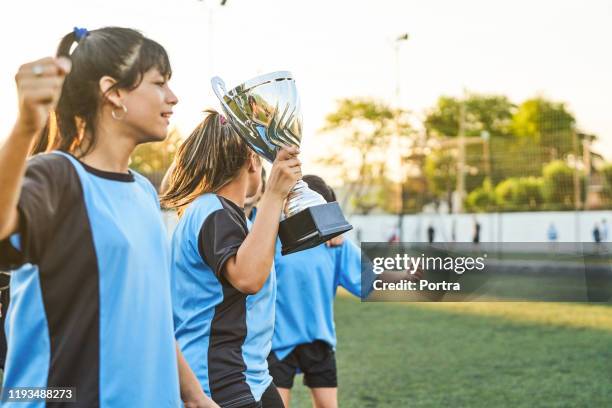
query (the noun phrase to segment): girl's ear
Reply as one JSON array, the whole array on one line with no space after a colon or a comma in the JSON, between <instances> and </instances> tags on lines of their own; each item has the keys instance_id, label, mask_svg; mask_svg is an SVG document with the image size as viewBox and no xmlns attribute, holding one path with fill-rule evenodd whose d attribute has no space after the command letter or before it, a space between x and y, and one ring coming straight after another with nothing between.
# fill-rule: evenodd
<instances>
[{"instance_id":1,"label":"girl's ear","mask_svg":"<svg viewBox=\"0 0 612 408\"><path fill-rule=\"evenodd\" d=\"M100 91L106 101L108 101L113 107L118 108L122 108L121 95L120 90L114 89L109 92L112 86L116 84L116 80L109 76L102 76L99 81L99 85Z\"/></svg>"},{"instance_id":2,"label":"girl's ear","mask_svg":"<svg viewBox=\"0 0 612 408\"><path fill-rule=\"evenodd\" d=\"M258 170L259 158L253 151L249 151L248 166L248 172L251 173L259 172L261 170Z\"/></svg>"}]
</instances>

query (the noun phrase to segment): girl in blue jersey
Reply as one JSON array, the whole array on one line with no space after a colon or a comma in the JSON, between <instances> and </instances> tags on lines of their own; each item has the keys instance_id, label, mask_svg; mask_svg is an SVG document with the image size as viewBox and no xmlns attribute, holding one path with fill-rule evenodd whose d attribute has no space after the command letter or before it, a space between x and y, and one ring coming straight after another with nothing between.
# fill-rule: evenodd
<instances>
[{"instance_id":1,"label":"girl in blue jersey","mask_svg":"<svg viewBox=\"0 0 612 408\"><path fill-rule=\"evenodd\" d=\"M214 111L208 111L207 117L192 133L180 148L168 179L168 186L162 199L163 206L178 210L180 219L172 237L172 282L175 334L183 353L207 394L222 407L232 408L245 407L282 407L282 401L272 382L266 359L271 349L276 295L276 279L273 264L276 237L283 203L289 191L302 175L296 147L281 149L272 167L266 191L259 202L257 220L251 225L244 215L245 198L256 193L260 184L261 162L229 125L223 117Z\"/></svg>"},{"instance_id":2,"label":"girl in blue jersey","mask_svg":"<svg viewBox=\"0 0 612 408\"><path fill-rule=\"evenodd\" d=\"M334 297L338 286L342 286L355 296L361 296L361 258L359 248L348 240L335 239L333 243L326 243L310 249L288 255L275 257L275 265L277 276L277 296L275 326L271 355L269 359L270 372L286 406L289 407L290 395L295 375L300 372L304 374L304 384L310 388L314 407L323 408L337 408L337 378L335 353L336 337L333 310ZM333 190L318 176L306 175L303 179L311 189L319 193L329 202L336 200Z\"/></svg>"},{"instance_id":3,"label":"girl in blue jersey","mask_svg":"<svg viewBox=\"0 0 612 408\"><path fill-rule=\"evenodd\" d=\"M112 27L89 31L77 28L62 39L55 58L45 58L22 65L16 76L20 109L14 128L0 150L0 269L14 270L11 279L11 302L6 323L8 346L3 384L4 390L16 387L60 387L73 407L178 407L183 399L187 407L216 406L203 392L174 342L171 308L169 253L155 189L144 177L128 169L129 157L137 145L165 139L172 109L178 100L167 84L172 73L165 48L132 29ZM26 403L28 407L45 407L44 398ZM29 151L51 151L26 159ZM15 406L27 406L17 400Z\"/></svg>"}]
</instances>

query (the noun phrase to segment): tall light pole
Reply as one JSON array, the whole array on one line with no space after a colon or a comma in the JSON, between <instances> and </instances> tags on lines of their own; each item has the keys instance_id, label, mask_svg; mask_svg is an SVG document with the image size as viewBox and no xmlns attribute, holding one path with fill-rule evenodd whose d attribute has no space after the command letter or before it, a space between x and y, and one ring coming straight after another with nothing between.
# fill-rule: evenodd
<instances>
[{"instance_id":1,"label":"tall light pole","mask_svg":"<svg viewBox=\"0 0 612 408\"><path fill-rule=\"evenodd\" d=\"M395 38L393 43L395 56L396 79L395 90L395 103L399 108L400 102L400 78L401 74L400 69L400 47L401 43L407 41L409 37L408 33L404 33Z\"/></svg>"},{"instance_id":2,"label":"tall light pole","mask_svg":"<svg viewBox=\"0 0 612 408\"><path fill-rule=\"evenodd\" d=\"M211 77L215 75L214 68L214 49L213 51L214 43L214 6L212 1L198 0L198 2L202 2L207 6L208 16L208 44L210 75ZM228 0L220 0L220 6L225 6Z\"/></svg>"},{"instance_id":3,"label":"tall light pole","mask_svg":"<svg viewBox=\"0 0 612 408\"><path fill-rule=\"evenodd\" d=\"M401 102L400 97L400 79L401 75L400 62L400 47L401 43L406 42L409 38L408 33L403 33L394 39L393 43L395 56L396 79L395 94L395 105L399 112ZM398 238L401 243L403 240L403 226L404 204L404 197L405 193L404 188L404 178L403 171L400 171L401 176L400 183L400 198L398 216ZM396 130L398 133L397 137L398 147L400 138L399 131L399 118L396 116ZM399 160L400 169L403 169L403 161L400 150L398 150L400 155Z\"/></svg>"},{"instance_id":4,"label":"tall light pole","mask_svg":"<svg viewBox=\"0 0 612 408\"><path fill-rule=\"evenodd\" d=\"M464 93L464 97L460 103L460 112L458 134L458 152L457 173L456 189L457 193L456 208L456 213L463 213L463 203L465 195L465 177L466 159L465 132L466 102L465 91Z\"/></svg>"}]
</instances>

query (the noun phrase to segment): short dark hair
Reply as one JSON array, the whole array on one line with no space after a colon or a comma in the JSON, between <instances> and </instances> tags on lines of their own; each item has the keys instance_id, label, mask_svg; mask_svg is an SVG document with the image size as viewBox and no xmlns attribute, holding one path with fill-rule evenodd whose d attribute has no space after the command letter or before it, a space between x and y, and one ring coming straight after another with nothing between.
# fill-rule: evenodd
<instances>
[{"instance_id":1,"label":"short dark hair","mask_svg":"<svg viewBox=\"0 0 612 408\"><path fill-rule=\"evenodd\" d=\"M309 188L318 193L328 202L337 201L335 193L333 189L320 177L316 175L306 175L301 179L308 184Z\"/></svg>"}]
</instances>

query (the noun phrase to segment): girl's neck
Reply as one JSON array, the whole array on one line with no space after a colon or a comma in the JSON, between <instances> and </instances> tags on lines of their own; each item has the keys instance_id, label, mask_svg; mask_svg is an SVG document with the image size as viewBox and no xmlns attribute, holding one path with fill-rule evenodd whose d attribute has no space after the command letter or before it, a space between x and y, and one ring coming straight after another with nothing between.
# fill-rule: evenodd
<instances>
[{"instance_id":1,"label":"girl's neck","mask_svg":"<svg viewBox=\"0 0 612 408\"><path fill-rule=\"evenodd\" d=\"M217 191L217 194L233 202L243 209L244 207L248 184L247 173L243 170L238 177L237 177L229 183Z\"/></svg>"},{"instance_id":2,"label":"girl's neck","mask_svg":"<svg viewBox=\"0 0 612 408\"><path fill-rule=\"evenodd\" d=\"M135 139L127 135L119 129L113 129L114 125L108 128L99 125L96 131L96 142L91 151L79 159L91 167L104 171L119 173L127 173L131 155L136 146Z\"/></svg>"}]
</instances>

